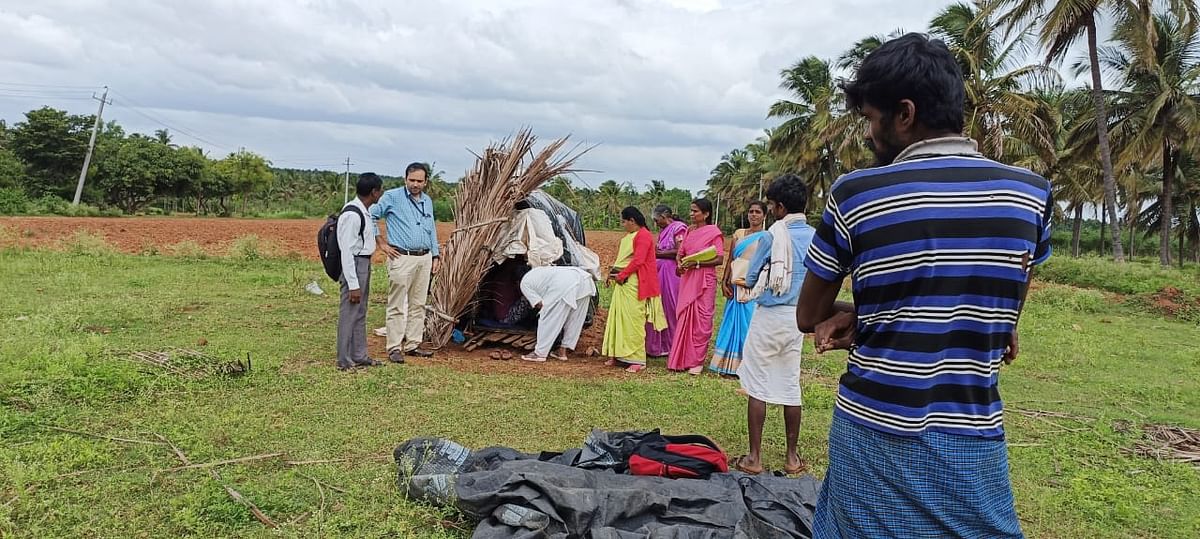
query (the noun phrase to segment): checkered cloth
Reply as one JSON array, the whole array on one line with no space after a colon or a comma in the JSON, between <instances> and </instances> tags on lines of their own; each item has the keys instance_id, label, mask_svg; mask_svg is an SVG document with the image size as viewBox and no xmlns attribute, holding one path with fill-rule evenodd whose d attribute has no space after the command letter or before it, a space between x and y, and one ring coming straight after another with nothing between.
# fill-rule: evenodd
<instances>
[{"instance_id":1,"label":"checkered cloth","mask_svg":"<svg viewBox=\"0 0 1200 539\"><path fill-rule=\"evenodd\" d=\"M916 538L920 537L1005 538L1023 538L1015 510L1009 477L1006 446L1003 440L957 435L928 431L917 437L899 436L881 432L854 422L835 410L829 438L830 464L816 508L813 538Z\"/></svg>"}]
</instances>

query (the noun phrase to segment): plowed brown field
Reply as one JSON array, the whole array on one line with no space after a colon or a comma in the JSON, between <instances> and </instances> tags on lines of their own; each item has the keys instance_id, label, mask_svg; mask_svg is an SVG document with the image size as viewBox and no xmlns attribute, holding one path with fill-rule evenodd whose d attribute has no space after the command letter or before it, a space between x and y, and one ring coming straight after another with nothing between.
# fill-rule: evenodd
<instances>
[{"instance_id":1,"label":"plowed brown field","mask_svg":"<svg viewBox=\"0 0 1200 539\"><path fill-rule=\"evenodd\" d=\"M172 217L89 218L51 217L0 217L0 225L9 229L8 233L0 234L0 246L11 245L45 247L54 247L81 231L103 236L107 242L122 251L130 253L141 252L152 246L163 252L168 252L170 247L184 241L194 241L211 255L224 255L236 238L255 234L263 243L264 250L277 255L296 255L315 260L317 256L315 245L315 233L324 220L278 220ZM607 263L614 258L621 233L610 231L589 231L586 238L589 246ZM439 238L444 242L454 228L451 223L438 223Z\"/></svg>"}]
</instances>

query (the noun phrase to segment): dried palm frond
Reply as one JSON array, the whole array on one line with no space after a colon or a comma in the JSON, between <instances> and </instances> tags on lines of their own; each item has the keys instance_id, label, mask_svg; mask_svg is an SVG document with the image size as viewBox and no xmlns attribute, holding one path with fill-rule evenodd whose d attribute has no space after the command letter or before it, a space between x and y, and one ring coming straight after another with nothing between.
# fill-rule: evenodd
<instances>
[{"instance_id":1,"label":"dried palm frond","mask_svg":"<svg viewBox=\"0 0 1200 539\"><path fill-rule=\"evenodd\" d=\"M1166 425L1144 425L1145 439L1136 443L1132 451L1138 455L1159 460L1166 460L1189 463L1200 468L1200 430Z\"/></svg>"},{"instance_id":2,"label":"dried palm frond","mask_svg":"<svg viewBox=\"0 0 1200 539\"><path fill-rule=\"evenodd\" d=\"M567 139L563 138L553 141L534 154L533 148L536 138L529 129L523 129L510 138L493 144L486 149L460 184L455 200L455 228L442 252L442 268L433 282L424 338L438 349L447 343L459 318L470 310L478 288L491 264L491 252L498 247L505 224L512 218L515 205L550 179L574 172L573 164L586 150L573 149L563 152Z\"/></svg>"}]
</instances>

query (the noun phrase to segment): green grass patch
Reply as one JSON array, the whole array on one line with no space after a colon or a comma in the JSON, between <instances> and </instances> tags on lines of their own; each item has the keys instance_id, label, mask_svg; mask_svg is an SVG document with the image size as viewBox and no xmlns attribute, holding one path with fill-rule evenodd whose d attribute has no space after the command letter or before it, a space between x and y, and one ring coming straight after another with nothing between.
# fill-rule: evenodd
<instances>
[{"instance_id":1,"label":"green grass patch","mask_svg":"<svg viewBox=\"0 0 1200 539\"><path fill-rule=\"evenodd\" d=\"M471 447L502 444L529 451L577 446L592 427L706 433L737 455L746 446L745 403L726 379L667 374L659 361L641 375L565 380L537 375L466 373L443 366L388 366L347 376L332 369L337 299L302 291L311 279L331 289L317 263L266 257L207 258L113 254L103 250L78 249L65 252L1 250L0 321L0 536L23 537L466 537L470 534L440 523L458 516L403 499L395 485L395 465L385 458L398 443L415 436L445 436ZM1140 458L1126 451L1141 437L1141 424L1164 423L1200 429L1200 328L1114 302L1102 292L1052 284L1034 290L1022 322L1022 356L1002 373L1013 483L1024 530L1031 537L1194 537L1200 534L1200 471L1185 465ZM844 355L805 356L805 417L800 451L823 474L836 379L845 368ZM51 427L148 442L163 434L199 463L281 451L291 460L351 459L294 468L275 460L222 467L224 478L282 526L269 532L203 470L157 472L180 464L168 448L72 434ZM129 352L191 347L222 361L253 356L253 370L248 376L181 377L129 359ZM784 445L780 410L771 410L765 435L767 465L781 468ZM372 293L369 327L383 325L385 285ZM325 505L312 477L346 492L325 489ZM377 266L374 282L385 283L386 272ZM1036 417L1039 409L1067 417Z\"/></svg>"},{"instance_id":2,"label":"green grass patch","mask_svg":"<svg viewBox=\"0 0 1200 539\"><path fill-rule=\"evenodd\" d=\"M1174 287L1194 297L1200 297L1200 269L1193 267L1182 269L1174 268L1163 268L1156 262L1139 261L1117 264L1108 259L1093 257L1072 258L1063 256L1053 257L1045 264L1037 269L1037 279L1128 295L1156 293L1167 287Z\"/></svg>"},{"instance_id":3,"label":"green grass patch","mask_svg":"<svg viewBox=\"0 0 1200 539\"><path fill-rule=\"evenodd\" d=\"M1156 262L1132 262L1117 264L1110 260L1096 257L1055 257L1037 271L1036 279L1093 290L1092 296L1101 291L1124 296L1121 300L1131 306L1147 312L1164 315L1188 322L1200 324L1200 269L1193 267L1183 268L1163 268Z\"/></svg>"}]
</instances>

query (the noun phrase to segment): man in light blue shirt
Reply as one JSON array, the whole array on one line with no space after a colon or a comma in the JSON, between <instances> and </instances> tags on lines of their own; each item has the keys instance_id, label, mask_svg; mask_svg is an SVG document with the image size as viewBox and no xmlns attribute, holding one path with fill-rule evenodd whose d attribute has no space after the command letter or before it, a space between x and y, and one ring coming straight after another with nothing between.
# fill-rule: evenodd
<instances>
[{"instance_id":1,"label":"man in light blue shirt","mask_svg":"<svg viewBox=\"0 0 1200 539\"><path fill-rule=\"evenodd\" d=\"M798 455L797 446L802 413L800 372L803 337L795 323L795 312L806 271L804 261L816 230L806 223L804 211L807 203L807 192L802 178L789 173L774 180L766 192L769 213L777 220L759 240L750 263L745 286L752 289L758 303L743 347L743 360L737 371L740 383L749 400L747 414L749 426L749 453L735 460L735 467L746 473L762 472L761 442L767 404L783 405L787 448L784 473L797 474L807 470L807 464Z\"/></svg>"},{"instance_id":2,"label":"man in light blue shirt","mask_svg":"<svg viewBox=\"0 0 1200 539\"><path fill-rule=\"evenodd\" d=\"M404 363L404 355L430 357L433 353L417 348L423 340L425 321L425 310L428 299L431 276L440 270L440 255L433 212L433 201L424 191L428 182L428 167L422 163L412 163L406 167L405 187L387 190L378 202L370 207L369 212L374 222L384 218L386 226L386 241L380 243L380 249L388 256L387 267L390 284L386 319L388 359L395 363Z\"/></svg>"}]
</instances>

